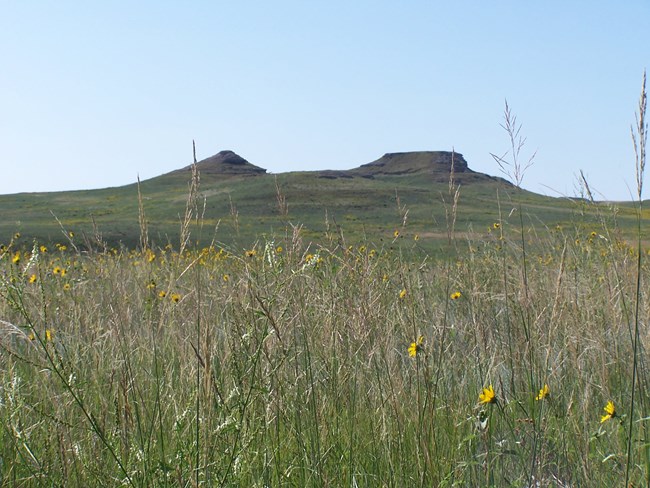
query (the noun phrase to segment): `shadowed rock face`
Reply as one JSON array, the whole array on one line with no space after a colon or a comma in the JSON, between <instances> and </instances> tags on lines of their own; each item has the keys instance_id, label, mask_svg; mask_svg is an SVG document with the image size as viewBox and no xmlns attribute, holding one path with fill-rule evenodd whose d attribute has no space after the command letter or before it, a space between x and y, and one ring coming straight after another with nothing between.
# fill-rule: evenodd
<instances>
[{"instance_id":1,"label":"shadowed rock face","mask_svg":"<svg viewBox=\"0 0 650 488\"><path fill-rule=\"evenodd\" d=\"M228 150L224 150L212 156L198 162L197 167L200 173L207 175L213 174L226 175L256 175L266 173L266 170L252 164L232 151ZM191 170L191 165L182 169L181 171L187 171Z\"/></svg>"},{"instance_id":2,"label":"shadowed rock face","mask_svg":"<svg viewBox=\"0 0 650 488\"><path fill-rule=\"evenodd\" d=\"M442 174L449 175L453 161L454 173L474 173L468 167L467 163L461 154L444 151L420 151L418 152L388 153L377 160L349 171L355 175L370 177L378 175L401 175L421 173L434 174Z\"/></svg>"}]
</instances>

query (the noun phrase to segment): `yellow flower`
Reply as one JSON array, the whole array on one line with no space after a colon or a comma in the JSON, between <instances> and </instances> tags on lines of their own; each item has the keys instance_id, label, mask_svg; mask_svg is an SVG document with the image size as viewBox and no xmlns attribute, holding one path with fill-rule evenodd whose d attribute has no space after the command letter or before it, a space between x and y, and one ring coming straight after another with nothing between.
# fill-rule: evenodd
<instances>
[{"instance_id":1,"label":"yellow flower","mask_svg":"<svg viewBox=\"0 0 650 488\"><path fill-rule=\"evenodd\" d=\"M65 251L67 250L67 246L63 244L57 243L56 246L59 251Z\"/></svg>"},{"instance_id":2,"label":"yellow flower","mask_svg":"<svg viewBox=\"0 0 650 488\"><path fill-rule=\"evenodd\" d=\"M408 348L408 353L410 357L416 357L416 356L421 350L423 346L424 338L423 336L419 336L417 340L414 342L412 342Z\"/></svg>"},{"instance_id":3,"label":"yellow flower","mask_svg":"<svg viewBox=\"0 0 650 488\"><path fill-rule=\"evenodd\" d=\"M419 241L420 238L419 234L415 234L414 237L414 241Z\"/></svg>"},{"instance_id":4,"label":"yellow flower","mask_svg":"<svg viewBox=\"0 0 650 488\"><path fill-rule=\"evenodd\" d=\"M601 417L601 423L602 423L612 418L616 417L616 412L614 403L612 401L608 401L606 405L603 409L604 410L606 414Z\"/></svg>"},{"instance_id":5,"label":"yellow flower","mask_svg":"<svg viewBox=\"0 0 650 488\"><path fill-rule=\"evenodd\" d=\"M450 296L450 297L452 300L456 300L460 298L462 296L460 291L454 291Z\"/></svg>"},{"instance_id":6,"label":"yellow flower","mask_svg":"<svg viewBox=\"0 0 650 488\"><path fill-rule=\"evenodd\" d=\"M406 289L402 289L399 294L399 299L402 300L406 297L407 294L407 290Z\"/></svg>"},{"instance_id":7,"label":"yellow flower","mask_svg":"<svg viewBox=\"0 0 650 488\"><path fill-rule=\"evenodd\" d=\"M67 273L66 269L64 268L62 269L61 269L60 273L61 277L64 277Z\"/></svg>"},{"instance_id":8,"label":"yellow flower","mask_svg":"<svg viewBox=\"0 0 650 488\"><path fill-rule=\"evenodd\" d=\"M21 258L20 252L18 250L13 256L12 260L13 264L19 265Z\"/></svg>"},{"instance_id":9,"label":"yellow flower","mask_svg":"<svg viewBox=\"0 0 650 488\"><path fill-rule=\"evenodd\" d=\"M393 234L394 238L398 238L400 235L400 234L399 230L395 230Z\"/></svg>"},{"instance_id":10,"label":"yellow flower","mask_svg":"<svg viewBox=\"0 0 650 488\"><path fill-rule=\"evenodd\" d=\"M479 395L479 403L484 404L488 404L495 403L496 401L495 393L492 385L490 385L486 388L483 388L481 393Z\"/></svg>"},{"instance_id":11,"label":"yellow flower","mask_svg":"<svg viewBox=\"0 0 650 488\"><path fill-rule=\"evenodd\" d=\"M20 238L21 236L22 235L18 232L14 234L14 239L16 240Z\"/></svg>"},{"instance_id":12,"label":"yellow flower","mask_svg":"<svg viewBox=\"0 0 650 488\"><path fill-rule=\"evenodd\" d=\"M156 283L152 278L147 285L147 289L155 289L157 285L156 284Z\"/></svg>"},{"instance_id":13,"label":"yellow flower","mask_svg":"<svg viewBox=\"0 0 650 488\"><path fill-rule=\"evenodd\" d=\"M171 299L174 303L178 303L180 301L181 297L181 295L177 293L172 293L171 295Z\"/></svg>"},{"instance_id":14,"label":"yellow flower","mask_svg":"<svg viewBox=\"0 0 650 488\"><path fill-rule=\"evenodd\" d=\"M54 275L58 275L62 273L62 268L58 266L57 266L53 268L53 273Z\"/></svg>"},{"instance_id":15,"label":"yellow flower","mask_svg":"<svg viewBox=\"0 0 650 488\"><path fill-rule=\"evenodd\" d=\"M224 274L222 277L222 278L224 282L228 282L230 278L228 274Z\"/></svg>"},{"instance_id":16,"label":"yellow flower","mask_svg":"<svg viewBox=\"0 0 650 488\"><path fill-rule=\"evenodd\" d=\"M493 222L493 227L495 230L500 228L500 223L496 222L494 224Z\"/></svg>"},{"instance_id":17,"label":"yellow flower","mask_svg":"<svg viewBox=\"0 0 650 488\"><path fill-rule=\"evenodd\" d=\"M28 282L31 283L35 283L37 280L37 275L35 274L33 274L29 277Z\"/></svg>"},{"instance_id":18,"label":"yellow flower","mask_svg":"<svg viewBox=\"0 0 650 488\"><path fill-rule=\"evenodd\" d=\"M245 251L245 256L251 258L256 256L257 252L257 251L253 249L254 250L249 250Z\"/></svg>"},{"instance_id":19,"label":"yellow flower","mask_svg":"<svg viewBox=\"0 0 650 488\"><path fill-rule=\"evenodd\" d=\"M35 336L34 332L30 332L28 335L28 339L31 341L35 340Z\"/></svg>"},{"instance_id":20,"label":"yellow flower","mask_svg":"<svg viewBox=\"0 0 650 488\"><path fill-rule=\"evenodd\" d=\"M71 289L71 287L70 283L65 283L67 284L64 284L63 288L66 292L67 291Z\"/></svg>"},{"instance_id":21,"label":"yellow flower","mask_svg":"<svg viewBox=\"0 0 650 488\"><path fill-rule=\"evenodd\" d=\"M41 253L45 253L49 250L48 249L45 245L41 245L39 248Z\"/></svg>"},{"instance_id":22,"label":"yellow flower","mask_svg":"<svg viewBox=\"0 0 650 488\"><path fill-rule=\"evenodd\" d=\"M54 333L50 329L46 329L45 334L46 341L51 341Z\"/></svg>"},{"instance_id":23,"label":"yellow flower","mask_svg":"<svg viewBox=\"0 0 650 488\"><path fill-rule=\"evenodd\" d=\"M68 234L70 238L74 238L75 235L74 232L70 231Z\"/></svg>"},{"instance_id":24,"label":"yellow flower","mask_svg":"<svg viewBox=\"0 0 650 488\"><path fill-rule=\"evenodd\" d=\"M279 254L283 252L283 250L282 246L277 246L276 251L277 254Z\"/></svg>"},{"instance_id":25,"label":"yellow flower","mask_svg":"<svg viewBox=\"0 0 650 488\"><path fill-rule=\"evenodd\" d=\"M534 398L537 400L542 400L550 395L550 390L547 384L544 384L543 388L540 389L538 395Z\"/></svg>"},{"instance_id":26,"label":"yellow flower","mask_svg":"<svg viewBox=\"0 0 650 488\"><path fill-rule=\"evenodd\" d=\"M162 290L158 293L158 297L161 298L165 298L167 296L167 292L163 290Z\"/></svg>"}]
</instances>

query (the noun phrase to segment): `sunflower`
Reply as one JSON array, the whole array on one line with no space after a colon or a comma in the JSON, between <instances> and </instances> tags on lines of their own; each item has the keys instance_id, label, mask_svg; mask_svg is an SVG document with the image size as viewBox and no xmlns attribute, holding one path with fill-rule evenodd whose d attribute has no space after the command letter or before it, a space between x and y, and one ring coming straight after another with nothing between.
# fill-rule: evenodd
<instances>
[{"instance_id":1,"label":"sunflower","mask_svg":"<svg viewBox=\"0 0 650 488\"><path fill-rule=\"evenodd\" d=\"M605 411L605 415L602 415L601 419L601 423L603 423L608 420L612 418L616 417L616 411L614 403L612 401L608 401L606 405L603 409Z\"/></svg>"},{"instance_id":2,"label":"sunflower","mask_svg":"<svg viewBox=\"0 0 650 488\"><path fill-rule=\"evenodd\" d=\"M496 398L494 390L492 385L490 385L486 388L483 388L481 393L479 395L479 403L484 404L489 404L496 403Z\"/></svg>"}]
</instances>

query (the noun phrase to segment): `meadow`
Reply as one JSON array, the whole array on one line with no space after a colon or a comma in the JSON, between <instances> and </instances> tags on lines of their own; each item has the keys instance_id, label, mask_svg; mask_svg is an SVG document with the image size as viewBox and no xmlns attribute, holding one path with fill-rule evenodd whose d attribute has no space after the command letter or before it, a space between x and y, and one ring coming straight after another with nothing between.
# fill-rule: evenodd
<instances>
[{"instance_id":1,"label":"meadow","mask_svg":"<svg viewBox=\"0 0 650 488\"><path fill-rule=\"evenodd\" d=\"M328 246L307 247L299 231L240 251L214 246L134 250L120 249L74 252L74 234L50 249L40 245L25 249L11 242L2 253L0 391L0 472L5 486L618 486L627 476L637 487L647 483L650 464L646 434L649 392L645 353L649 338L646 327L640 327L635 361L635 324L648 324L647 300L636 282L647 278L646 251L624 242L608 227L552 229L542 236L496 215L489 238L474 242L450 237L452 252L438 261L418 248L418 236L396 228L392 249L377 248L368 242L348 244L341 235ZM636 364L636 409L631 413L632 375Z\"/></svg>"},{"instance_id":2,"label":"meadow","mask_svg":"<svg viewBox=\"0 0 650 488\"><path fill-rule=\"evenodd\" d=\"M58 243L31 242L17 234L0 248L0 474L3 486L297 486L443 486L648 486L650 482L650 445L647 438L650 392L646 349L649 345L648 251L642 238L642 187L645 159L645 89L642 100L636 169L639 183L636 240L618 229L616 213L585 199L584 209L599 218L553 226L531 226L523 219L527 209L515 200L494 214L480 235L456 231L460 192L451 179L446 206L446 252L432 255L404 219L388 241L350 239L339 228L314 245L298 224L243 248L216 243L201 245L202 221L194 175L177 245L151 246L145 218L140 220L140 245L129 248L85 241L64 226Z\"/></svg>"}]
</instances>

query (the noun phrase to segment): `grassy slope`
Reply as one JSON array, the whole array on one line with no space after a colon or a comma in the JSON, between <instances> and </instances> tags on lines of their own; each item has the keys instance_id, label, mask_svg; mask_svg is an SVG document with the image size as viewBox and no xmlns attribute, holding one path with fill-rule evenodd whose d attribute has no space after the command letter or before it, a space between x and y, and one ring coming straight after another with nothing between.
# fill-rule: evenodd
<instances>
[{"instance_id":1,"label":"grassy slope","mask_svg":"<svg viewBox=\"0 0 650 488\"><path fill-rule=\"evenodd\" d=\"M212 239L229 244L248 246L263 235L284 234L291 225L303 225L305 237L316 242L323 240L327 225L336 223L349 239L366 238L379 242L392 240L394 230L400 228L404 237L421 236L420 245L434 250L446 236L446 207L451 201L447 184L438 182L426 175L378 176L372 179L358 177L333 179L319 178L317 172L295 172L282 174L227 178L214 175L202 175L200 184L201 206L204 202L202 241L208 243ZM78 234L94 235L93 220L102 238L111 244L135 245L139 239L137 185L86 191L5 195L0 197L4 217L0 223L0 242L7 242L15 232L20 232L23 239L47 242L61 240L61 229L54 216L68 229ZM578 221L592 222L593 211L581 216L586 206L566 199L552 198L518 190L500 181L469 182L463 185L462 181L456 229L474 237L484 235L493 222L505 219L519 218L514 210L521 202L526 224L539 228ZM188 194L189 172L164 175L144 182L141 186L150 237L157 245L176 244ZM618 207L618 224L624 231L634 224L633 213L624 204ZM288 204L288 217L281 216L277 206L276 180ZM398 209L396 195L403 209L408 209L406 227L402 229L403 215ZM233 217L232 207L237 211L237 223ZM605 213L613 214L603 206Z\"/></svg>"}]
</instances>

